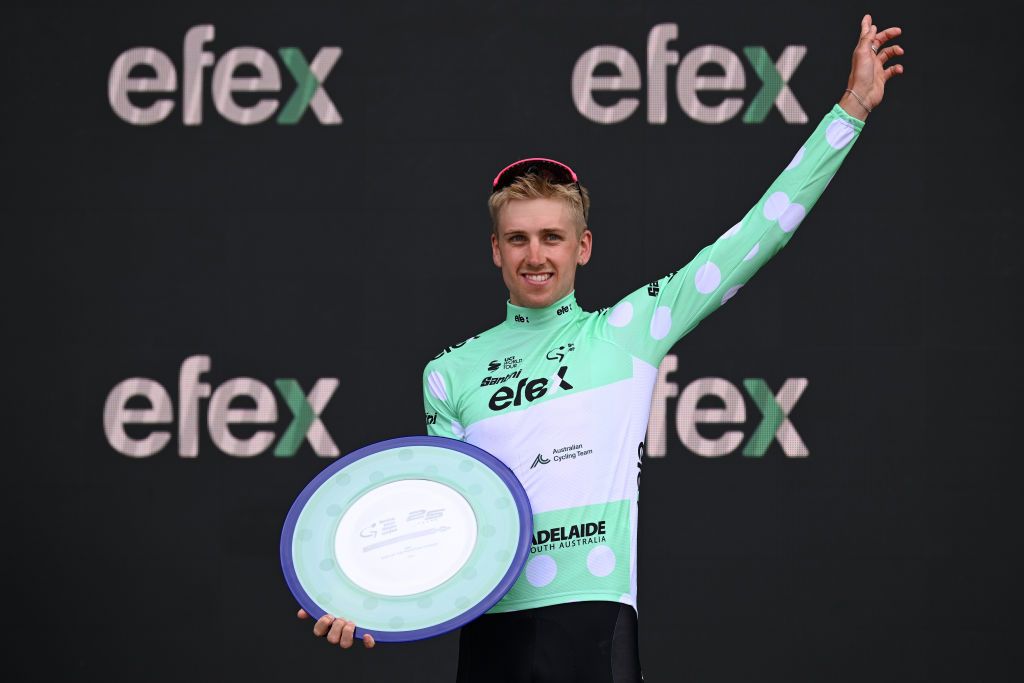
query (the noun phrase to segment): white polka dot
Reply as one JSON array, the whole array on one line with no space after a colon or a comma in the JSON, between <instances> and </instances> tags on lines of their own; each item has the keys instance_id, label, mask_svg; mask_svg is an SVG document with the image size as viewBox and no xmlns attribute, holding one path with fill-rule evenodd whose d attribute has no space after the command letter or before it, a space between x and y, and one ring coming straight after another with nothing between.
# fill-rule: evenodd
<instances>
[{"instance_id":1,"label":"white polka dot","mask_svg":"<svg viewBox=\"0 0 1024 683\"><path fill-rule=\"evenodd\" d=\"M785 210L789 205L790 201L788 195L783 192L775 192L766 200L763 210L764 216L770 220L776 220Z\"/></svg>"},{"instance_id":2,"label":"white polka dot","mask_svg":"<svg viewBox=\"0 0 1024 683\"><path fill-rule=\"evenodd\" d=\"M708 262L700 267L696 272L694 282L697 289L700 293L706 294L715 290L721 282L721 271L714 263Z\"/></svg>"},{"instance_id":3,"label":"white polka dot","mask_svg":"<svg viewBox=\"0 0 1024 683\"><path fill-rule=\"evenodd\" d=\"M798 166L801 162L804 156L805 152L805 147L802 146L798 151L785 170L790 170Z\"/></svg>"},{"instance_id":4,"label":"white polka dot","mask_svg":"<svg viewBox=\"0 0 1024 683\"><path fill-rule=\"evenodd\" d=\"M529 583L536 587L542 587L548 585L555 577L557 573L557 565L554 559L547 555L538 555L529 562L526 569L526 577Z\"/></svg>"},{"instance_id":5,"label":"white polka dot","mask_svg":"<svg viewBox=\"0 0 1024 683\"><path fill-rule=\"evenodd\" d=\"M759 251L760 246L759 242L755 244L744 258L743 261L748 261L755 257Z\"/></svg>"},{"instance_id":6,"label":"white polka dot","mask_svg":"<svg viewBox=\"0 0 1024 683\"><path fill-rule=\"evenodd\" d=\"M731 228L721 235L720 240L724 239L728 239L737 234L738 234L742 226L742 222L740 222L731 227Z\"/></svg>"},{"instance_id":7,"label":"white polka dot","mask_svg":"<svg viewBox=\"0 0 1024 683\"><path fill-rule=\"evenodd\" d=\"M465 437L465 430L463 426L455 420L451 420L451 429L453 433L459 438Z\"/></svg>"},{"instance_id":8,"label":"white polka dot","mask_svg":"<svg viewBox=\"0 0 1024 683\"><path fill-rule=\"evenodd\" d=\"M779 219L779 224L781 229L785 232L791 232L797 228L806 215L806 210L802 205L792 202Z\"/></svg>"},{"instance_id":9,"label":"white polka dot","mask_svg":"<svg viewBox=\"0 0 1024 683\"><path fill-rule=\"evenodd\" d=\"M650 327L650 333L652 337L657 340L663 339L668 335L671 328L671 309L665 305L657 308L651 320Z\"/></svg>"},{"instance_id":10,"label":"white polka dot","mask_svg":"<svg viewBox=\"0 0 1024 683\"><path fill-rule=\"evenodd\" d=\"M741 284L730 288L726 291L721 300L721 304L725 303L730 299L740 290L743 285Z\"/></svg>"},{"instance_id":11,"label":"white polka dot","mask_svg":"<svg viewBox=\"0 0 1024 683\"><path fill-rule=\"evenodd\" d=\"M623 301L614 307L608 317L608 323L615 327L624 327L630 322L633 316L633 307L631 303L627 301Z\"/></svg>"},{"instance_id":12,"label":"white polka dot","mask_svg":"<svg viewBox=\"0 0 1024 683\"><path fill-rule=\"evenodd\" d=\"M587 557L587 567L591 574L598 577L603 577L608 575L614 570L616 562L616 558L614 553L611 548L605 545L599 545L590 551Z\"/></svg>"},{"instance_id":13,"label":"white polka dot","mask_svg":"<svg viewBox=\"0 0 1024 683\"><path fill-rule=\"evenodd\" d=\"M855 132L854 128L847 122L843 120L835 120L827 127L825 135L828 142L834 149L840 149L846 146L853 139Z\"/></svg>"},{"instance_id":14,"label":"white polka dot","mask_svg":"<svg viewBox=\"0 0 1024 683\"><path fill-rule=\"evenodd\" d=\"M436 371L432 371L428 377L428 385L431 392L435 398L443 401L447 399L446 386L443 378L440 373Z\"/></svg>"}]
</instances>

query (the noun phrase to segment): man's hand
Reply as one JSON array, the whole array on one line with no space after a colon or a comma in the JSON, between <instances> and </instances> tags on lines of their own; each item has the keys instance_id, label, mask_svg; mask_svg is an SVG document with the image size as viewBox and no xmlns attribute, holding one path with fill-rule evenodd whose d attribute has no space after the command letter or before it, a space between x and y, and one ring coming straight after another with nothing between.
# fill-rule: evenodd
<instances>
[{"instance_id":1,"label":"man's hand","mask_svg":"<svg viewBox=\"0 0 1024 683\"><path fill-rule=\"evenodd\" d=\"M846 111L857 118L863 119L883 100L886 81L894 76L903 73L904 68L902 64L885 65L889 60L904 54L904 49L898 45L885 46L888 41L902 34L900 27L891 27L879 32L872 22L871 15L866 15L862 18L860 36L852 56L852 64L847 86L853 93L845 92L839 103Z\"/></svg>"},{"instance_id":2,"label":"man's hand","mask_svg":"<svg viewBox=\"0 0 1024 683\"><path fill-rule=\"evenodd\" d=\"M356 623L326 614L316 621L313 627L313 634L318 637L327 637L327 641L344 649L348 649L353 645ZM367 649L375 647L374 638L369 634L364 634L362 639L364 645ZM310 615L303 609L298 609L297 616L301 619L309 619Z\"/></svg>"}]
</instances>

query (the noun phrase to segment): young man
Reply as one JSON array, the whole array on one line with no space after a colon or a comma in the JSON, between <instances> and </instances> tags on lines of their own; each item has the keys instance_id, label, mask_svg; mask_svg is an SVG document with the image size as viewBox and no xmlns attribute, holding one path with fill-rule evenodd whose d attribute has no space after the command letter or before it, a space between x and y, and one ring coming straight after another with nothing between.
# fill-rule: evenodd
<instances>
[{"instance_id":1,"label":"young man","mask_svg":"<svg viewBox=\"0 0 1024 683\"><path fill-rule=\"evenodd\" d=\"M529 495L534 515L535 544L522 576L494 609L461 629L458 681L642 681L637 645L636 594L636 540L639 469L652 392L660 361L678 340L729 299L786 243L823 191L859 135L868 114L882 101L886 81L904 69L885 62L904 53L901 47L884 45L902 32L896 27L879 32L865 15L846 90L759 202L739 221L682 268L629 294L612 308L590 313L580 310L573 295L576 268L590 261L593 239L586 225L590 197L571 168L549 159L526 159L506 167L495 177L490 200L492 257L509 291L505 322L432 359L424 370L424 397L429 433L469 441L501 459L519 478ZM348 648L355 624L327 615L316 623L313 633Z\"/></svg>"}]
</instances>

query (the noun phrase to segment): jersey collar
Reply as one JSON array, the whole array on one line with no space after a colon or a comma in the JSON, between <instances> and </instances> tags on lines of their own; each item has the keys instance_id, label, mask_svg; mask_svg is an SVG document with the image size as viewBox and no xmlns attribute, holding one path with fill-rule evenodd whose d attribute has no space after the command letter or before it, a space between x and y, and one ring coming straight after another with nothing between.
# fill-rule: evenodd
<instances>
[{"instance_id":1,"label":"jersey collar","mask_svg":"<svg viewBox=\"0 0 1024 683\"><path fill-rule=\"evenodd\" d=\"M579 316L581 312L575 299L574 291L545 308L530 308L513 305L510 301L507 305L506 324L523 329L541 329L554 327L565 324Z\"/></svg>"}]
</instances>

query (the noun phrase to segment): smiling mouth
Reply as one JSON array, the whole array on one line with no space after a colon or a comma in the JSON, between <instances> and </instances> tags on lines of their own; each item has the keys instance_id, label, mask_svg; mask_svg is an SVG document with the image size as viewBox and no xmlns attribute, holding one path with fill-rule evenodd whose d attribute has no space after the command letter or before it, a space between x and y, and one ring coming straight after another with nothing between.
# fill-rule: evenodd
<instances>
[{"instance_id":1,"label":"smiling mouth","mask_svg":"<svg viewBox=\"0 0 1024 683\"><path fill-rule=\"evenodd\" d=\"M521 275L527 282L535 284L542 284L547 282L553 277L553 273L525 273Z\"/></svg>"}]
</instances>

